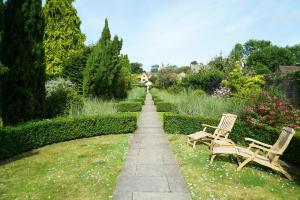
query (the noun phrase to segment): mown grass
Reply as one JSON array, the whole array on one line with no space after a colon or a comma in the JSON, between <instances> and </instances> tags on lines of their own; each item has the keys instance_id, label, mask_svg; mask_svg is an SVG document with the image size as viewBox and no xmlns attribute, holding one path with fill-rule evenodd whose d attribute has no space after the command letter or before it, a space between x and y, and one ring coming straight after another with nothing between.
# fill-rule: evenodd
<instances>
[{"instance_id":1,"label":"mown grass","mask_svg":"<svg viewBox=\"0 0 300 200\"><path fill-rule=\"evenodd\" d=\"M170 93L164 90L153 89L152 92L166 102L173 103L177 105L179 114L200 115L207 116L211 116L213 117L222 115L224 113L230 113L237 114L241 113L244 107L245 102L237 99L229 98L224 98L211 96L191 90L187 91L183 91L177 94Z\"/></svg>"},{"instance_id":2,"label":"mown grass","mask_svg":"<svg viewBox=\"0 0 300 200\"><path fill-rule=\"evenodd\" d=\"M25 156L17 160L0 164L0 199L6 200L15 199L70 199L74 200L101 199L110 199L117 181L117 177L121 169L124 158L124 153L128 147L128 135L109 135L60 143L44 147L33 151L29 156Z\"/></svg>"},{"instance_id":3,"label":"mown grass","mask_svg":"<svg viewBox=\"0 0 300 200\"><path fill-rule=\"evenodd\" d=\"M288 180L282 175L270 170L257 165L248 165L240 172L236 171L237 166L233 157L227 156L221 156L217 157L213 164L209 165L210 152L207 146L203 145L198 145L195 150L194 150L186 144L186 136L180 135L169 135L168 137L176 157L176 159L180 166L193 199L195 200L208 199L229 200L233 199L238 200L263 200L265 199L280 200L284 199L289 200L295 200L300 199L300 187L299 182L292 182Z\"/></svg>"}]
</instances>

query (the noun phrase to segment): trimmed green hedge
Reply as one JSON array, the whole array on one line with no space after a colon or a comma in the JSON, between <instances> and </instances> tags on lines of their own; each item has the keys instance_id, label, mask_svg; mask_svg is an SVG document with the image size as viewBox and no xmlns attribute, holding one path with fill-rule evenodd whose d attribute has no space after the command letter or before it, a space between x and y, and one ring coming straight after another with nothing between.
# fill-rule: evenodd
<instances>
[{"instance_id":1,"label":"trimmed green hedge","mask_svg":"<svg viewBox=\"0 0 300 200\"><path fill-rule=\"evenodd\" d=\"M157 112L176 112L177 110L177 108L175 104L162 102L158 102L156 105L157 108Z\"/></svg>"},{"instance_id":2,"label":"trimmed green hedge","mask_svg":"<svg viewBox=\"0 0 300 200\"><path fill-rule=\"evenodd\" d=\"M128 101L134 102L138 102L142 104L143 106L145 102L145 99L143 98L139 98L135 99L132 99Z\"/></svg>"},{"instance_id":3,"label":"trimmed green hedge","mask_svg":"<svg viewBox=\"0 0 300 200\"><path fill-rule=\"evenodd\" d=\"M35 122L31 122L21 125L13 127L0 128L0 160L2 160L21 153L44 146L50 144L81 138L111 134L116 134L131 133L135 131L137 126L137 118L136 114L129 113L125 114L117 114L102 116L91 116L68 118L59 118Z\"/></svg>"},{"instance_id":4,"label":"trimmed green hedge","mask_svg":"<svg viewBox=\"0 0 300 200\"><path fill-rule=\"evenodd\" d=\"M197 116L181 115L170 113L166 113L164 116L164 129L167 133L174 134L188 134L204 129L201 125L203 123L217 126L219 122L220 118L209 118L201 116ZM234 127L233 131L230 133L229 138L239 144L243 145L247 145L244 139L248 137L258 140L271 145L275 143L279 136L281 130L275 129L271 127L264 127L260 128L254 127L250 127L244 122L237 120ZM291 142L283 157L286 160L294 163L300 166L300 132L297 132Z\"/></svg>"},{"instance_id":5,"label":"trimmed green hedge","mask_svg":"<svg viewBox=\"0 0 300 200\"><path fill-rule=\"evenodd\" d=\"M116 107L118 112L140 112L142 109L142 104L139 102L122 102L118 103Z\"/></svg>"}]
</instances>

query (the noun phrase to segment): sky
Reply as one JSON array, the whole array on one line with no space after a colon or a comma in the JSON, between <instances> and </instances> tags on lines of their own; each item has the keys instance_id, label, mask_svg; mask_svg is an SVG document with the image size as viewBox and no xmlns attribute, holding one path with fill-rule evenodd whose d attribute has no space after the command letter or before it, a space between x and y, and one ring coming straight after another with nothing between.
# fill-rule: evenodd
<instances>
[{"instance_id":1,"label":"sky","mask_svg":"<svg viewBox=\"0 0 300 200\"><path fill-rule=\"evenodd\" d=\"M117 35L124 39L122 53L127 54L132 62L140 62L144 65L144 69L149 70L151 65L158 64L174 64L178 66L184 66L189 65L191 61L195 60L205 63L221 53L226 57L236 43L243 43L250 39L259 39L270 40L274 44L281 46L292 45L300 43L300 0L184 0L111 0L107 1L101 0L76 0L74 5L82 22L81 30L87 35L87 44L96 43L100 37L105 18L108 18L112 35Z\"/></svg>"}]
</instances>

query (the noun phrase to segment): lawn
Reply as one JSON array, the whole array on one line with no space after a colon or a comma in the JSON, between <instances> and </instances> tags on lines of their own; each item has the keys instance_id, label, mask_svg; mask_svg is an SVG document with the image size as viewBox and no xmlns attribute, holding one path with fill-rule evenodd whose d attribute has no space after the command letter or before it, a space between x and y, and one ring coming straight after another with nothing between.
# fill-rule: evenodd
<instances>
[{"instance_id":1,"label":"lawn","mask_svg":"<svg viewBox=\"0 0 300 200\"><path fill-rule=\"evenodd\" d=\"M180 135L168 135L169 140L176 156L177 161L181 168L183 174L187 183L193 199L197 200L206 199L230 200L233 199L257 200L272 199L272 200L289 199L293 200L300 199L300 192L299 177L297 178L298 182L291 182L289 181L281 175L269 170L256 165L248 165L240 172L235 171L237 166L234 159L229 156L221 156L217 157L213 164L209 165L210 152L207 146L203 145L198 145L196 149L194 150L186 144L186 136Z\"/></svg>"},{"instance_id":2,"label":"lawn","mask_svg":"<svg viewBox=\"0 0 300 200\"><path fill-rule=\"evenodd\" d=\"M5 163L0 163L0 199L78 199L82 200L89 199L109 199L113 193L124 158L124 154L128 147L129 135L108 135L60 143L48 146L35 150L20 157Z\"/></svg>"}]
</instances>

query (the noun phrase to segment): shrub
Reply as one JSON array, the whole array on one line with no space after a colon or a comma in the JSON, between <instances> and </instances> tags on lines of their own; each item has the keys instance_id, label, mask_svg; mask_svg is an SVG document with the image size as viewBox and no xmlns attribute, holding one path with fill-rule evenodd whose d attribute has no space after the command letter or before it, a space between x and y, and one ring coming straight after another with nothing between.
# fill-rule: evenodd
<instances>
[{"instance_id":1,"label":"shrub","mask_svg":"<svg viewBox=\"0 0 300 200\"><path fill-rule=\"evenodd\" d=\"M167 133L172 134L188 134L204 129L201 125L203 123L217 126L219 122L220 118L211 118L200 116L178 115L179 114L165 113L164 116L164 129ZM245 137L249 137L263 142L271 145L275 143L280 133L281 129L275 129L271 127L267 126L261 127L250 127L244 122L239 119L238 118L233 129L229 136L229 138L241 145L246 145ZM296 164L300 164L300 132L297 132L290 144L283 157L286 160L292 162Z\"/></svg>"},{"instance_id":2,"label":"shrub","mask_svg":"<svg viewBox=\"0 0 300 200\"><path fill-rule=\"evenodd\" d=\"M279 127L288 126L294 128L298 128L300 125L300 111L294 106L288 102L275 96L272 97L265 92L260 94L256 100L254 101L252 105L245 108L243 113L243 117L248 124L249 125L262 127L260 126L268 125L279 128Z\"/></svg>"},{"instance_id":3,"label":"shrub","mask_svg":"<svg viewBox=\"0 0 300 200\"><path fill-rule=\"evenodd\" d=\"M145 99L143 98L138 98L136 99L130 99L130 101L134 102L138 102L142 104L143 106L145 102Z\"/></svg>"},{"instance_id":4,"label":"shrub","mask_svg":"<svg viewBox=\"0 0 300 200\"><path fill-rule=\"evenodd\" d=\"M219 70L215 69L212 69L208 70L204 70L197 73L192 74L188 76L182 80L182 84L186 87L191 87L197 89L201 89L208 93L213 93L214 90L220 86L220 84L224 77L224 73Z\"/></svg>"},{"instance_id":5,"label":"shrub","mask_svg":"<svg viewBox=\"0 0 300 200\"><path fill-rule=\"evenodd\" d=\"M74 85L71 81L63 79L64 78L57 78L46 83L46 115L48 118L52 118L57 116L66 114L71 108L75 111L72 112L80 112L83 106L83 99L75 90Z\"/></svg>"},{"instance_id":6,"label":"shrub","mask_svg":"<svg viewBox=\"0 0 300 200\"><path fill-rule=\"evenodd\" d=\"M157 104L156 102L157 112L176 112L177 110L177 108L175 104L162 102L158 102Z\"/></svg>"},{"instance_id":7,"label":"shrub","mask_svg":"<svg viewBox=\"0 0 300 200\"><path fill-rule=\"evenodd\" d=\"M117 107L117 111L120 112L140 112L142 109L142 104L139 102L122 102L118 103L116 107Z\"/></svg>"},{"instance_id":8,"label":"shrub","mask_svg":"<svg viewBox=\"0 0 300 200\"><path fill-rule=\"evenodd\" d=\"M117 134L130 133L135 131L137 124L137 116L134 114L113 114L115 115L79 117L59 118L35 122L31 122L21 125L13 127L0 128L0 160L37 148L50 144L81 138L88 137L111 134Z\"/></svg>"},{"instance_id":9,"label":"shrub","mask_svg":"<svg viewBox=\"0 0 300 200\"><path fill-rule=\"evenodd\" d=\"M230 72L228 77L226 81L222 81L222 85L231 89L232 93L233 96L236 97L244 99L248 99L252 97L254 97L262 91L262 87L265 83L264 79L263 77L259 75L253 76L243 75L241 69L240 63L238 62L237 62L232 72Z\"/></svg>"}]
</instances>

